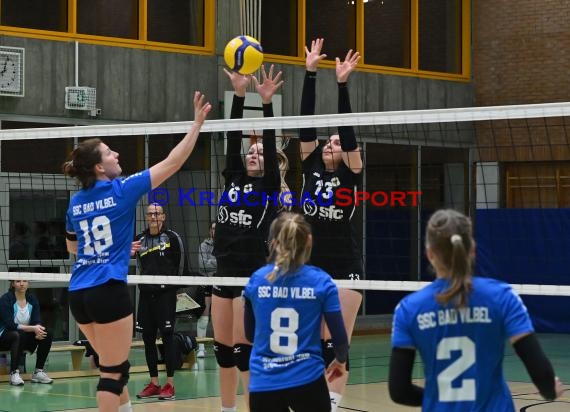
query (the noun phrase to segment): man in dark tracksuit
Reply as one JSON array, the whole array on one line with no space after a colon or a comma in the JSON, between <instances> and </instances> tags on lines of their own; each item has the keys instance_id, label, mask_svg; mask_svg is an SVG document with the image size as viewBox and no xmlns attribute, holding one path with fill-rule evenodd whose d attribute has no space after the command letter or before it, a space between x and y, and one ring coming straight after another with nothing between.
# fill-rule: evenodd
<instances>
[{"instance_id":1,"label":"man in dark tracksuit","mask_svg":"<svg viewBox=\"0 0 570 412\"><path fill-rule=\"evenodd\" d=\"M175 323L177 292L179 285L139 284L140 296L137 321L138 327L142 329L146 360L149 370L151 381L136 397L141 398L157 397L166 400L175 399L173 380L175 365L175 343L173 337ZM175 232L166 228L165 223L166 216L161 206L156 204L152 204L147 207L146 218L148 228L136 237L135 241L141 244L136 254L137 262L141 275L178 276L189 274L184 245L179 235ZM157 330L160 330L164 347L164 353L167 375L167 382L161 389L158 379L158 357L156 344Z\"/></svg>"}]
</instances>

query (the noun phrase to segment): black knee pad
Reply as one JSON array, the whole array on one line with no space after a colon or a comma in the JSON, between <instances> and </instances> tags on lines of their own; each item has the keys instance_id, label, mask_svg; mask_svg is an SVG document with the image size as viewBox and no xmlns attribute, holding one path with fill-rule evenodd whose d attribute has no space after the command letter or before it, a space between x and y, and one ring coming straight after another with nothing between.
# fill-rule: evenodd
<instances>
[{"instance_id":1,"label":"black knee pad","mask_svg":"<svg viewBox=\"0 0 570 412\"><path fill-rule=\"evenodd\" d=\"M129 373L130 368L130 364L128 360L127 360L122 363L118 365L110 366L106 366L100 365L98 369L102 372L111 373L120 373L121 375L119 382L121 382L123 386L127 385L130 376Z\"/></svg>"},{"instance_id":2,"label":"black knee pad","mask_svg":"<svg viewBox=\"0 0 570 412\"><path fill-rule=\"evenodd\" d=\"M321 338L322 353L326 368L335 358L334 345L332 341L333 340L322 340ZM349 371L350 367L349 360L349 356L347 353L347 358L345 368L346 366L346 371Z\"/></svg>"},{"instance_id":3,"label":"black knee pad","mask_svg":"<svg viewBox=\"0 0 570 412\"><path fill-rule=\"evenodd\" d=\"M249 363L252 349L252 345L246 344L235 344L233 350L235 363L239 370L243 372L249 371Z\"/></svg>"},{"instance_id":4,"label":"black knee pad","mask_svg":"<svg viewBox=\"0 0 570 412\"><path fill-rule=\"evenodd\" d=\"M97 387L97 391L102 391L114 393L118 396L122 394L124 386L121 380L117 380L108 378L100 378Z\"/></svg>"},{"instance_id":5,"label":"black knee pad","mask_svg":"<svg viewBox=\"0 0 570 412\"><path fill-rule=\"evenodd\" d=\"M214 346L213 344L214 351L218 365L223 368L230 368L236 366L233 351L233 347L228 346L220 343L221 342L214 341Z\"/></svg>"}]
</instances>

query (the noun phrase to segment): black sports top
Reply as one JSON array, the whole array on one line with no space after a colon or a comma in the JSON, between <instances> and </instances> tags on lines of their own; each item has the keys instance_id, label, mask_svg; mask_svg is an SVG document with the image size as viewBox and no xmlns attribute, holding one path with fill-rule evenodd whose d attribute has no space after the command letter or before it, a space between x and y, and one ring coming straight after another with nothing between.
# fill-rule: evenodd
<instances>
[{"instance_id":1,"label":"black sports top","mask_svg":"<svg viewBox=\"0 0 570 412\"><path fill-rule=\"evenodd\" d=\"M357 240L356 223L354 219L355 207L355 192L361 184L361 174L356 174L342 162L333 172L327 172L322 157L322 147L318 146L302 163L303 173L303 187L300 198L301 210L312 227L314 240L311 258L311 264L318 266L336 278L347 278L352 274L362 275L362 255ZM316 72L307 72L304 81L301 105L301 115L312 115L315 110L315 96ZM339 83L338 113L351 113L349 96L346 83ZM301 141L311 141L317 139L316 129L300 129ZM342 144L343 140L354 136L353 127L339 127L339 136Z\"/></svg>"},{"instance_id":2,"label":"black sports top","mask_svg":"<svg viewBox=\"0 0 570 412\"><path fill-rule=\"evenodd\" d=\"M214 251L218 263L217 276L227 276L248 277L256 270L266 264L267 248L266 244L270 224L276 215L278 204L274 195L280 192L280 177L276 152L275 130L263 130L264 177L249 177L242 160L241 147L242 131L228 131L226 167L222 174L225 179L224 191L219 201ZM242 118L245 98L234 95L232 105L231 118ZM273 117L272 104L263 104L264 117Z\"/></svg>"}]
</instances>

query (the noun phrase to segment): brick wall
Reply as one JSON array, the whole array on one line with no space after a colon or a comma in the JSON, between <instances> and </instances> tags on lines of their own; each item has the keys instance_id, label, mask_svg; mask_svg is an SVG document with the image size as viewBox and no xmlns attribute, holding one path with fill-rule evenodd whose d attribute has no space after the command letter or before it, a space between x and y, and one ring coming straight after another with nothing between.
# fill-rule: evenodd
<instances>
[{"instance_id":1,"label":"brick wall","mask_svg":"<svg viewBox=\"0 0 570 412\"><path fill-rule=\"evenodd\" d=\"M472 0L473 20L473 70L476 104L481 106L494 105L570 101L570 0Z\"/></svg>"}]
</instances>

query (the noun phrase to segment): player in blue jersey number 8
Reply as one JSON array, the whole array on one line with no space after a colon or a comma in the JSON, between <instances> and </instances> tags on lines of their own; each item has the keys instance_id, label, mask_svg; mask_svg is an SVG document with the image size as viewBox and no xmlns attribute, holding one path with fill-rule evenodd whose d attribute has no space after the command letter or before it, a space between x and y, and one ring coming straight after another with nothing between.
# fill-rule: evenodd
<instances>
[{"instance_id":1,"label":"player in blue jersey number 8","mask_svg":"<svg viewBox=\"0 0 570 412\"><path fill-rule=\"evenodd\" d=\"M325 365L320 340L320 327L323 316L331 332L334 345L335 357L326 370L329 382L346 375L345 365L348 352L348 338L343 322L337 288L329 274L316 267L305 264L311 255L312 239L310 226L301 214L283 213L271 223L269 236L270 242L270 263L254 273L244 291L245 303L244 319L246 336L253 344L250 362L250 412L287 411L289 407L298 412L324 412L332 410L325 377Z\"/></svg>"},{"instance_id":2,"label":"player in blue jersey number 8","mask_svg":"<svg viewBox=\"0 0 570 412\"><path fill-rule=\"evenodd\" d=\"M134 229L136 205L141 195L158 186L180 169L193 150L201 128L211 107L200 92L195 92L193 101L195 112L194 122L189 132L164 160L148 169L123 179L119 177L122 171L119 162L119 155L98 139L90 139L82 142L71 152L71 159L62 165L65 175L77 178L83 188L71 198L66 218L67 250L77 256L69 286L70 309L80 328L99 356L101 378L97 386L97 401L100 411L112 411L127 412L132 410L126 385L129 377L130 364L127 359L131 344L133 328L132 305L126 283Z\"/></svg>"},{"instance_id":3,"label":"player in blue jersey number 8","mask_svg":"<svg viewBox=\"0 0 570 412\"><path fill-rule=\"evenodd\" d=\"M455 210L439 210L431 216L426 228L426 254L436 273L436 280L421 290L405 297L396 308L392 333L392 352L389 376L389 393L394 402L412 406L421 406L424 411L515 411L513 402L502 372L505 341L508 339L523 362L533 382L545 399L553 400L562 394L563 386L557 378L536 337L526 307L509 285L492 279L473 277L471 273L475 249L470 219ZM420 352L425 368L425 389L412 384L411 378L416 350Z\"/></svg>"}]
</instances>

